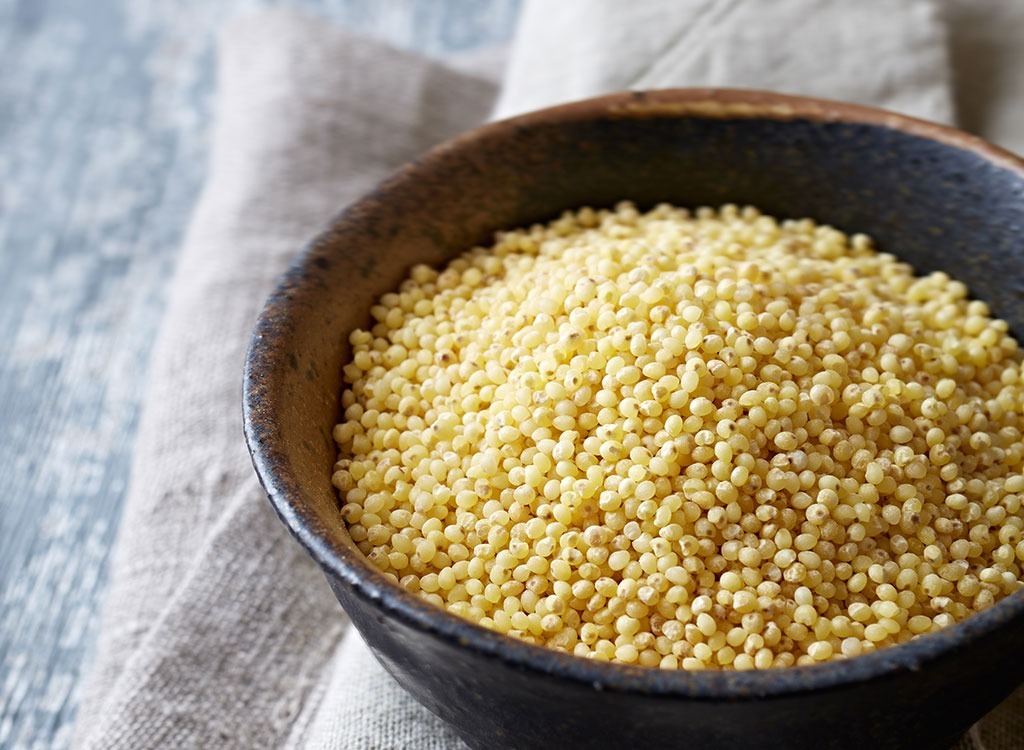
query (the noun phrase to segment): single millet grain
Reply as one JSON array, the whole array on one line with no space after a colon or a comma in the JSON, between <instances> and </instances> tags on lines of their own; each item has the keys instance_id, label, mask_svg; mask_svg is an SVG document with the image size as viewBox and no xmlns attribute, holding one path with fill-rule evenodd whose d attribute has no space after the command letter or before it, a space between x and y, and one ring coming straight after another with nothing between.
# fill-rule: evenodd
<instances>
[{"instance_id":1,"label":"single millet grain","mask_svg":"<svg viewBox=\"0 0 1024 750\"><path fill-rule=\"evenodd\" d=\"M917 278L910 267L872 249L870 239L804 220L779 222L751 208L686 211L662 204L644 215L625 202L611 211L579 210L546 225L499 234L492 248L475 248L439 271L423 266L372 308L373 328L351 333L352 362L345 366L344 419L333 431L341 452L332 479L343 500L341 514L354 541L386 577L440 607L499 632L584 657L668 668L766 668L852 657L946 627L1020 589L1024 549L1021 354L1006 325L944 273Z\"/></svg>"}]
</instances>

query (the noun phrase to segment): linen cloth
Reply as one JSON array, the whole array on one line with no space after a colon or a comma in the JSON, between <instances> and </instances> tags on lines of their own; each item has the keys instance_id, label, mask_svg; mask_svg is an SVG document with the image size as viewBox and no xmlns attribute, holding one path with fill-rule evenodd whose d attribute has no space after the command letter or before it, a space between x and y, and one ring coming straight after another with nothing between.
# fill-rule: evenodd
<instances>
[{"instance_id":1,"label":"linen cloth","mask_svg":"<svg viewBox=\"0 0 1024 750\"><path fill-rule=\"evenodd\" d=\"M936 1L732 0L559 0L526 0L501 91L485 76L404 53L291 12L265 11L231 23L220 40L218 115L208 181L189 228L163 330L154 349L147 406L139 430L132 480L115 555L96 663L79 712L77 748L286 748L326 750L445 750L464 747L450 729L407 696L379 666L346 620L317 568L275 517L256 482L241 437L239 414L241 366L252 324L267 294L296 251L335 213L394 168L428 147L487 118L623 88L720 85L775 89L878 105L945 122L954 117L945 7ZM962 748L1000 750L1024 747L1024 706L1015 705L988 718L963 741ZM972 108L973 123L1000 122L1000 134L1013 132L999 107L985 101L988 114ZM961 45L986 46L986 27Z\"/></svg>"}]
</instances>

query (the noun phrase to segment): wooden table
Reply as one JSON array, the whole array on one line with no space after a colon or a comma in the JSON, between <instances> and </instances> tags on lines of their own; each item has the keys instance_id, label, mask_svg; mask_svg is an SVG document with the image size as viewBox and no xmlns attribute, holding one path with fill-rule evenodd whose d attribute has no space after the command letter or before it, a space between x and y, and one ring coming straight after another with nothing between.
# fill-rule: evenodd
<instances>
[{"instance_id":1,"label":"wooden table","mask_svg":"<svg viewBox=\"0 0 1024 750\"><path fill-rule=\"evenodd\" d=\"M463 52L508 41L520 0L215 0L0 0L0 315L0 744L0 748L67 748L83 669L87 666L128 474L133 440L144 392L148 355L159 324L184 227L203 180L213 94L214 38L219 24L245 7L286 4L311 10L364 33L431 55Z\"/></svg>"}]
</instances>

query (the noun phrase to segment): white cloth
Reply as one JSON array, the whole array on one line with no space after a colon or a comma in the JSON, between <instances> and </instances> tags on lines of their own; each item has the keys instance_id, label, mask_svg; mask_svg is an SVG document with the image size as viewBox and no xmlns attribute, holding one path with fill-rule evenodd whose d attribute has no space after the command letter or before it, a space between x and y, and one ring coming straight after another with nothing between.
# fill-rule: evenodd
<instances>
[{"instance_id":1,"label":"white cloth","mask_svg":"<svg viewBox=\"0 0 1024 750\"><path fill-rule=\"evenodd\" d=\"M755 88L863 103L941 122L953 120L946 33L939 5L918 0L841 2L836 0L716 0L642 0L625 5L617 0L561 0L555 2L527 2L521 16L516 40L495 114L502 117L611 90L706 86Z\"/></svg>"},{"instance_id":2,"label":"white cloth","mask_svg":"<svg viewBox=\"0 0 1024 750\"><path fill-rule=\"evenodd\" d=\"M276 278L297 250L336 212L392 169L429 146L483 120L497 93L492 82L357 37L296 14L271 10L230 24L221 42L219 111L209 180L191 223L163 330L152 357L150 394L138 438L133 477L117 547L97 660L79 716L75 745L81 748L291 748L295 750L445 750L462 746L450 730L412 700L384 673L346 621L317 569L274 516L253 476L239 430L240 372L251 324ZM726 85L775 89L875 104L938 120L952 119L947 30L939 7L928 0L772 0L558 0L526 0L496 113L506 114L626 87ZM1017 705L987 720L962 746L974 750L1019 749L1024 707ZM1006 140L1024 136L997 102L985 101L973 123L994 123ZM959 36L961 47L974 49L994 30ZM990 66L1009 62L1009 53L986 57Z\"/></svg>"}]
</instances>

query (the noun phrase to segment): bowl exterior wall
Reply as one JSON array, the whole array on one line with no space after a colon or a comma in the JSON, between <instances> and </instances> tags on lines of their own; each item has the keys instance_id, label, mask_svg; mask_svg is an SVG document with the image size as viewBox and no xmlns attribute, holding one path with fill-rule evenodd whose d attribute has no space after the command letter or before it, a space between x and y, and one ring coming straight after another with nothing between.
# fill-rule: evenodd
<instances>
[{"instance_id":1,"label":"bowl exterior wall","mask_svg":"<svg viewBox=\"0 0 1024 750\"><path fill-rule=\"evenodd\" d=\"M605 691L589 685L523 669L480 654L411 627L354 595L342 581L328 579L338 599L380 663L402 686L431 711L452 725L472 750L537 750L544 748L591 750L598 748L774 748L788 750L949 750L962 733L1011 691L1020 679L1016 666L1024 661L1024 640L1007 629L997 637L963 651L949 653L922 672L911 672L831 690L771 699L751 697L724 702Z\"/></svg>"}]
</instances>

